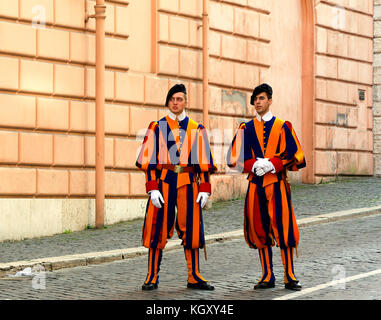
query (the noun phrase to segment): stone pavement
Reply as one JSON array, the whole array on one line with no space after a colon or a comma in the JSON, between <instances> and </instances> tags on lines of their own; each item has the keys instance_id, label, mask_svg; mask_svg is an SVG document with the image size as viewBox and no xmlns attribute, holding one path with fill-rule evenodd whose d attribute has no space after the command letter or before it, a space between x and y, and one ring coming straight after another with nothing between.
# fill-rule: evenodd
<instances>
[{"instance_id":1,"label":"stone pavement","mask_svg":"<svg viewBox=\"0 0 381 320\"><path fill-rule=\"evenodd\" d=\"M230 241L214 243L208 246L208 261L200 257L200 269L203 276L215 286L214 292L186 289L187 270L183 249L164 251L161 267L159 289L154 291L142 291L141 286L145 279L147 267L147 257L143 256L109 263L56 270L52 272L47 272L43 286L36 288L30 278L24 280L0 279L0 299L33 300L123 300L123 304L117 304L129 313L135 306L137 311L144 312L142 300L150 300L145 305L153 307L159 300L168 306L175 305L174 301L187 300L183 307L196 303L221 303L229 304L233 301L234 315L237 315L237 309L242 304L236 304L237 300L250 300L249 311L257 308L274 308L274 304L267 306L262 303L266 300L286 297L295 292L284 289L283 270L279 248L273 248L273 260L276 285L274 289L254 291L253 287L261 275L261 269L257 250L250 250L242 237ZM342 286L335 286L309 293L309 289L329 282L338 277L351 277L381 269L379 240L381 236L381 214L364 217L308 226L301 228L301 240L299 248L299 257L295 259L295 271L304 288L296 300L381 300L381 273L356 281L347 282ZM189 319L189 308L182 315ZM98 305L95 309L100 311L102 305ZM256 300L261 300L260 304L254 304ZM281 308L290 307L282 303ZM299 304L294 306L299 312ZM135 300L131 304L127 300ZM235 316L229 319L239 319Z\"/></svg>"},{"instance_id":2,"label":"stone pavement","mask_svg":"<svg viewBox=\"0 0 381 320\"><path fill-rule=\"evenodd\" d=\"M143 220L139 219L133 221L116 224L101 230L93 229L41 238L30 239L19 241L1 243L0 260L0 265L17 261L24 261L18 266L26 266L30 260L42 258L56 257L94 252L101 252L119 249L134 248L141 246L141 231ZM353 178L340 179L335 182L313 185L292 185L292 196L295 213L298 220L326 213L361 208L381 206L381 178L369 177ZM204 211L205 235L210 235L224 233L236 230L242 230L243 218L243 198L238 200L226 201L216 203L209 209ZM176 232L173 239L177 239ZM115 259L110 256L110 261ZM76 264L81 265L82 261ZM62 261L63 266L66 261ZM97 262L105 262L100 260Z\"/></svg>"}]
</instances>

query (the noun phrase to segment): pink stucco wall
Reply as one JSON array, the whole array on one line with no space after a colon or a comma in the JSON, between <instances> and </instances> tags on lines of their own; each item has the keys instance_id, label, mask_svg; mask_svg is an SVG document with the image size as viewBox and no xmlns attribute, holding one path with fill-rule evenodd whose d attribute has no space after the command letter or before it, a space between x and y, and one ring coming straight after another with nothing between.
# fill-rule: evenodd
<instances>
[{"instance_id":1,"label":"pink stucco wall","mask_svg":"<svg viewBox=\"0 0 381 320\"><path fill-rule=\"evenodd\" d=\"M314 128L313 154L315 163L314 182L332 179L341 174L372 175L372 31L373 2L369 0L359 1L314 1L314 8L314 71L314 122L302 124L302 26L302 0L210 0L209 81L209 106L210 130L218 128L234 132L240 122L251 118L256 114L248 102L253 88L264 80L274 87L272 112L281 118L292 122L303 146L303 124ZM95 2L91 0L73 0L64 1L2 0L0 6L0 140L2 147L0 151L0 197L94 197L94 139L95 77L94 21L84 22L86 11L92 13ZM145 197L143 174L136 171L135 158L140 141L138 133L146 128L149 122L166 114L164 103L166 92L174 83L184 82L189 92L188 115L202 123L202 0L115 0L107 2L106 44L106 197L137 199ZM245 176L228 173L225 161L226 145L212 138L219 170L213 179L215 200L238 196L245 191ZM43 9L45 26L32 26L38 8ZM365 101L358 100L358 89L365 90ZM302 181L301 174L297 173L290 177L295 181Z\"/></svg>"}]
</instances>

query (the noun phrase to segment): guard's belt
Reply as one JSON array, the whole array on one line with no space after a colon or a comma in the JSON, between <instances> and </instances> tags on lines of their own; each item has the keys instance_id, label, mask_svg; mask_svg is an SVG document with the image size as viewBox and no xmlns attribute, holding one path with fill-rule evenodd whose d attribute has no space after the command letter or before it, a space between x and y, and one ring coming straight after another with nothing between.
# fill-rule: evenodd
<instances>
[{"instance_id":1,"label":"guard's belt","mask_svg":"<svg viewBox=\"0 0 381 320\"><path fill-rule=\"evenodd\" d=\"M178 165L166 164L161 164L162 168L165 169L170 170L176 173L180 173L189 172L195 173L195 169L192 165L192 167L187 167Z\"/></svg>"}]
</instances>

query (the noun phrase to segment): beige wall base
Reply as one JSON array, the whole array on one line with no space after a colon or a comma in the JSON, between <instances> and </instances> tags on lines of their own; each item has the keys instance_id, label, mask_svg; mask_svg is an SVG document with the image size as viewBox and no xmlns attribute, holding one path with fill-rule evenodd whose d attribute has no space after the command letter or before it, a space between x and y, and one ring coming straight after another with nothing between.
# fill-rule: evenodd
<instances>
[{"instance_id":1,"label":"beige wall base","mask_svg":"<svg viewBox=\"0 0 381 320\"><path fill-rule=\"evenodd\" d=\"M5 198L0 200L0 241L11 241L52 235L62 233L67 230L74 231L84 230L88 225L95 226L95 199L13 199ZM116 223L144 217L146 203L147 199L105 199L105 225L110 225Z\"/></svg>"}]
</instances>

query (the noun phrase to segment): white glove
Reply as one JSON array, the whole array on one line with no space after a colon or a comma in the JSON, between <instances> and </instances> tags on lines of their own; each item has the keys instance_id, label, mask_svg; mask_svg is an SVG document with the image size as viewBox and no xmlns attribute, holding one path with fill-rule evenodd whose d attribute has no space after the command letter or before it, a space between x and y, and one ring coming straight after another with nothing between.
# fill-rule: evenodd
<instances>
[{"instance_id":1,"label":"white glove","mask_svg":"<svg viewBox=\"0 0 381 320\"><path fill-rule=\"evenodd\" d=\"M201 208L205 208L204 207L207 202L210 195L208 192L199 192L196 202L199 203L201 199Z\"/></svg>"},{"instance_id":2,"label":"white glove","mask_svg":"<svg viewBox=\"0 0 381 320\"><path fill-rule=\"evenodd\" d=\"M164 205L164 200L162 196L162 195L159 190L153 190L149 192L151 199L152 204L156 207L160 209L162 206L160 202L161 201Z\"/></svg>"},{"instance_id":3,"label":"white glove","mask_svg":"<svg viewBox=\"0 0 381 320\"><path fill-rule=\"evenodd\" d=\"M268 158L262 159L263 158L258 158L257 162L260 161L260 163L256 169L255 170L255 174L258 176L262 176L267 173L271 171L273 173L275 173L275 169L272 163Z\"/></svg>"},{"instance_id":4,"label":"white glove","mask_svg":"<svg viewBox=\"0 0 381 320\"><path fill-rule=\"evenodd\" d=\"M266 173L264 169L260 168L257 168L255 172L256 175L258 176L262 176Z\"/></svg>"},{"instance_id":5,"label":"white glove","mask_svg":"<svg viewBox=\"0 0 381 320\"><path fill-rule=\"evenodd\" d=\"M255 170L259 168L263 168L266 162L266 159L260 158L258 158L255 162L253 166L251 171L254 173L255 173Z\"/></svg>"}]
</instances>

